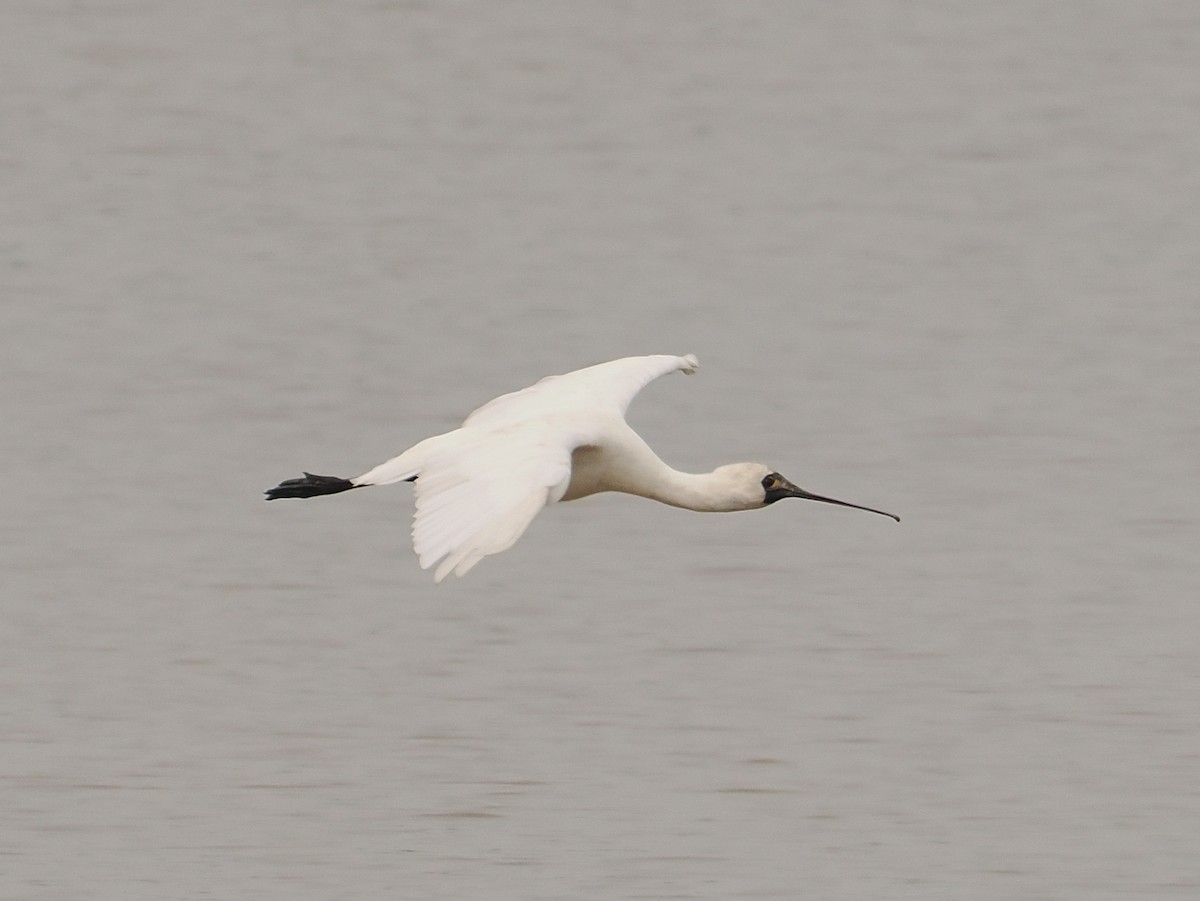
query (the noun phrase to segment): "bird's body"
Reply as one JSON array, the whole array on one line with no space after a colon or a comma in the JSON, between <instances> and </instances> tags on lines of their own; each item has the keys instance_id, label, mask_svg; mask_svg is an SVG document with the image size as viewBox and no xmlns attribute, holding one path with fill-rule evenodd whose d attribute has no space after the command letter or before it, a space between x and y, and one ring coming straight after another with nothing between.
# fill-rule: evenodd
<instances>
[{"instance_id":1,"label":"bird's body","mask_svg":"<svg viewBox=\"0 0 1200 901\"><path fill-rule=\"evenodd\" d=\"M462 576L483 557L511 548L543 506L607 491L624 492L695 511L722 512L760 508L784 497L802 497L847 506L855 505L806 493L760 463L734 463L705 474L681 473L664 463L624 420L631 399L651 380L675 370L691 375L699 364L694 356L653 355L620 359L544 379L527 388L495 398L471 413L460 428L424 440L354 479L314 476L288 480L267 492L268 499L335 493L354 488L408 481L415 482L416 506L412 530L414 547L423 569L437 564L436 582L451 572Z\"/></svg>"}]
</instances>

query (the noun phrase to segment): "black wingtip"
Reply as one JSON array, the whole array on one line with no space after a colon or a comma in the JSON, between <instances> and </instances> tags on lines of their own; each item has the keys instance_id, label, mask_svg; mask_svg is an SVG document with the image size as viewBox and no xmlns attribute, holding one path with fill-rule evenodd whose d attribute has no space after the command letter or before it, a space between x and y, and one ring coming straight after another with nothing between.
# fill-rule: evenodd
<instances>
[{"instance_id":1,"label":"black wingtip","mask_svg":"<svg viewBox=\"0 0 1200 901\"><path fill-rule=\"evenodd\" d=\"M303 478L285 480L275 487L264 492L267 500L283 498L304 498L337 493L358 487L349 480L337 477L316 475L305 472Z\"/></svg>"}]
</instances>

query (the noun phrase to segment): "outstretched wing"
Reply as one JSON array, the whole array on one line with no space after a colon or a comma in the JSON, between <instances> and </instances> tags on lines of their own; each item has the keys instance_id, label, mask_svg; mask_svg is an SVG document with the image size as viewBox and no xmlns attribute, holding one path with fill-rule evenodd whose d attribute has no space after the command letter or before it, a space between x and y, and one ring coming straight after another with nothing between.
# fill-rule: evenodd
<instances>
[{"instance_id":1,"label":"outstretched wing","mask_svg":"<svg viewBox=\"0 0 1200 901\"><path fill-rule=\"evenodd\" d=\"M463 424L464 428L489 427L504 423L524 420L566 410L613 410L623 416L631 401L646 384L663 375L676 371L693 374L698 366L698 360L693 354L683 356L659 355L628 357L596 365L561 375L547 377L527 388L497 397L472 412Z\"/></svg>"},{"instance_id":2,"label":"outstretched wing","mask_svg":"<svg viewBox=\"0 0 1200 901\"><path fill-rule=\"evenodd\" d=\"M484 557L511 548L543 507L561 497L569 482L574 441L566 431L527 424L521 427L456 431L425 461L415 482L416 504L412 531L414 548L424 569L436 565L435 581L439 582L452 572L462 576Z\"/></svg>"}]
</instances>

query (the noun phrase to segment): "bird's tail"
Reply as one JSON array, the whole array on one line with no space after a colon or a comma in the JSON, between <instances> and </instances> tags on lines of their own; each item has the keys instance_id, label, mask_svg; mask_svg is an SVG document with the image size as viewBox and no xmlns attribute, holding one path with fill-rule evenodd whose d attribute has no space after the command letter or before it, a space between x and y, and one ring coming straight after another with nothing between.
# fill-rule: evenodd
<instances>
[{"instance_id":1,"label":"bird's tail","mask_svg":"<svg viewBox=\"0 0 1200 901\"><path fill-rule=\"evenodd\" d=\"M282 498L304 498L341 492L360 486L347 479L336 477L316 475L305 472L303 478L285 480L275 487L265 492L267 500Z\"/></svg>"}]
</instances>

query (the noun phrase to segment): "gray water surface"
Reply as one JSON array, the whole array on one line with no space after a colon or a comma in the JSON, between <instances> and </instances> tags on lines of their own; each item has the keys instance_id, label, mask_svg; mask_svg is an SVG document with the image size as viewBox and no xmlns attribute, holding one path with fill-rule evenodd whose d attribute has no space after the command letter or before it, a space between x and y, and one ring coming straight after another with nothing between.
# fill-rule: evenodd
<instances>
[{"instance_id":1,"label":"gray water surface","mask_svg":"<svg viewBox=\"0 0 1200 901\"><path fill-rule=\"evenodd\" d=\"M0 525L0 897L16 899L1026 899L1195 898L1200 892L1200 529L1197 486L1200 241L1200 11L1192 2L553 3L11 0L0 7L0 461L4 471ZM653 383L631 408L631 420L670 463L689 470L760 459L809 489L900 513L904 522L800 501L736 516L697 516L628 497L598 497L546 511L514 549L439 587L417 565L408 544L408 487L265 505L260 491L303 469L348 477L457 422L478 403L544 375L627 354L697 352L701 373Z\"/></svg>"}]
</instances>

